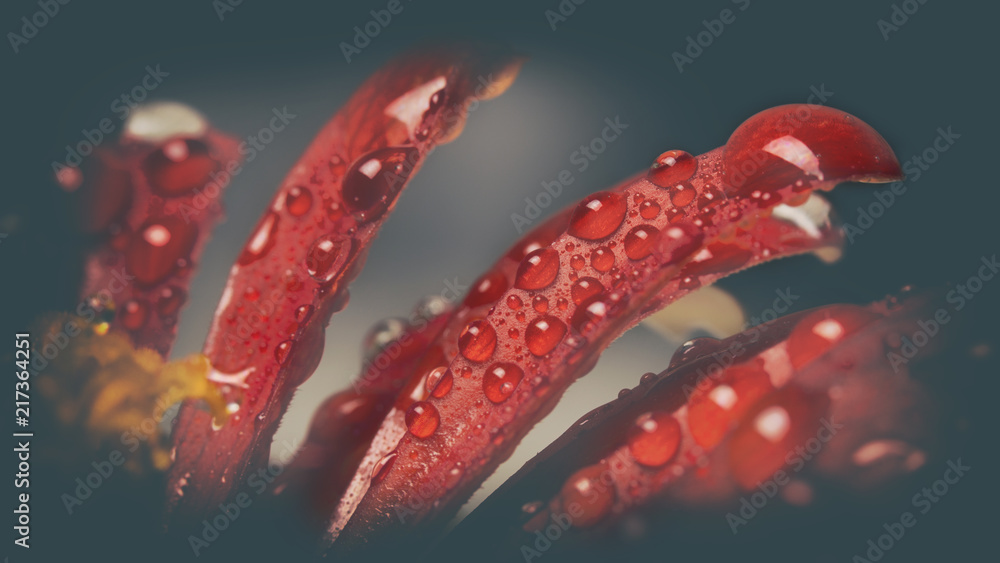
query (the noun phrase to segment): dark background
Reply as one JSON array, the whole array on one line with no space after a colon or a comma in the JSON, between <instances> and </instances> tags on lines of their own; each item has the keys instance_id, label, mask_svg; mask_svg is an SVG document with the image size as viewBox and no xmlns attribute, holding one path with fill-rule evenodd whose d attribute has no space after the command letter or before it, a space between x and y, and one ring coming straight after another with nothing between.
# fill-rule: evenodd
<instances>
[{"instance_id":1,"label":"dark background","mask_svg":"<svg viewBox=\"0 0 1000 563\"><path fill-rule=\"evenodd\" d=\"M219 18L211 2L73 2L64 6L17 54L4 44L4 175L0 196L0 292L5 335L23 330L40 312L74 308L82 240L73 233L67 199L51 180L51 164L105 116L122 125L109 104L140 81L148 64L171 73L149 99L183 101L202 111L216 127L242 138L265 126L274 107L286 107L298 117L230 186L225 199L228 217L206 250L174 355L198 351L231 262L281 179L315 133L363 79L391 57L422 42L456 39L497 40L531 57L511 91L474 112L461 139L439 149L416 178L372 250L366 270L352 288L352 305L331 323L323 366L296 400L278 439L299 440L315 404L354 375L361 333L380 317L406 314L419 296L442 291L445 278L468 283L518 236L510 217L564 168L576 178L547 213L643 169L663 150L681 148L697 154L721 145L738 124L757 111L781 103L806 102L812 86L834 92L827 104L857 115L881 132L903 162L930 147L940 126L962 135L856 242L833 267L806 257L770 264L722 282L751 312L766 309L775 290L790 286L801 296L797 310L837 301L867 303L908 284L933 288L964 281L997 249L996 160L996 5L929 0L885 41L876 22L891 18L892 1L750 2L745 11L730 1L675 3L588 0L552 30L544 12L558 9L558 2L411 2L348 64L339 48L387 2L244 2ZM980 560L998 521L994 500L996 371L990 364L954 363L944 388L954 395L971 431L952 445L974 470L885 560L941 559ZM639 328L611 347L594 373L572 389L542 433L535 432L506 469L507 474L588 409L611 398L619 387L633 386L642 372L662 370L673 348ZM987 282L950 336L960 351L980 342L996 348L998 288ZM63 485L39 483L34 542L56 546L61 540L50 532L69 524L57 498ZM728 7L737 19L680 74L670 56ZM619 116L630 128L582 173L569 160L571 153L601 132L604 119ZM908 503L870 513L872 528L829 530L853 555ZM845 221L857 223L858 208L875 202L870 186L844 186L829 196ZM35 1L4 2L0 31L20 33L21 18L40 10ZM825 555L805 552L800 561L827 560ZM665 560L669 555L657 551L648 560ZM25 555L5 548L15 562Z\"/></svg>"}]
</instances>

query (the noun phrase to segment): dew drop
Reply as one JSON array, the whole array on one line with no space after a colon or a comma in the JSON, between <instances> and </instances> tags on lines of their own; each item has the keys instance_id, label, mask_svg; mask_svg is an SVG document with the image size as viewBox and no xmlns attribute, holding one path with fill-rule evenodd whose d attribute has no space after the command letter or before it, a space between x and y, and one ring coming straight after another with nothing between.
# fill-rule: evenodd
<instances>
[{"instance_id":1,"label":"dew drop","mask_svg":"<svg viewBox=\"0 0 1000 563\"><path fill-rule=\"evenodd\" d=\"M625 197L615 192L599 192L584 199L573 212L568 231L570 235L586 240L598 240L609 236L617 230L624 221L627 211L627 202Z\"/></svg>"},{"instance_id":2,"label":"dew drop","mask_svg":"<svg viewBox=\"0 0 1000 563\"><path fill-rule=\"evenodd\" d=\"M509 295L506 300L507 306L511 309L516 311L520 309L523 305L522 300L516 295Z\"/></svg>"},{"instance_id":3,"label":"dew drop","mask_svg":"<svg viewBox=\"0 0 1000 563\"><path fill-rule=\"evenodd\" d=\"M682 182L671 186L669 189L669 194L671 202L676 208L682 208L692 203L697 195L697 192L692 185L686 182Z\"/></svg>"},{"instance_id":4,"label":"dew drop","mask_svg":"<svg viewBox=\"0 0 1000 563\"><path fill-rule=\"evenodd\" d=\"M355 248L353 239L334 234L326 234L314 241L307 253L305 263L307 272L313 279L322 284L333 282L344 270L348 262L353 256Z\"/></svg>"},{"instance_id":5,"label":"dew drop","mask_svg":"<svg viewBox=\"0 0 1000 563\"><path fill-rule=\"evenodd\" d=\"M490 401L496 404L502 403L508 399L519 384L522 379L524 374L522 369L514 363L496 363L489 367L486 371L483 377L483 389L486 396Z\"/></svg>"},{"instance_id":6,"label":"dew drop","mask_svg":"<svg viewBox=\"0 0 1000 563\"><path fill-rule=\"evenodd\" d=\"M444 366L440 366L432 370L427 376L425 384L425 388L430 395L436 398L442 398L447 395L452 388L454 379L451 370Z\"/></svg>"},{"instance_id":7,"label":"dew drop","mask_svg":"<svg viewBox=\"0 0 1000 563\"><path fill-rule=\"evenodd\" d=\"M548 301L546 297L542 295L536 295L532 300L532 306L535 311L541 313L547 312L549 306Z\"/></svg>"},{"instance_id":8,"label":"dew drop","mask_svg":"<svg viewBox=\"0 0 1000 563\"><path fill-rule=\"evenodd\" d=\"M422 400L411 405L407 411L405 417L405 422L410 433L416 437L422 439L431 436L438 428L440 421L440 416L435 406L428 402Z\"/></svg>"},{"instance_id":9,"label":"dew drop","mask_svg":"<svg viewBox=\"0 0 1000 563\"><path fill-rule=\"evenodd\" d=\"M628 434L627 443L629 451L634 459L640 464L650 467L658 467L667 463L678 453L681 437L681 428L677 420L670 413L662 412L644 413L638 417Z\"/></svg>"},{"instance_id":10,"label":"dew drop","mask_svg":"<svg viewBox=\"0 0 1000 563\"><path fill-rule=\"evenodd\" d=\"M694 175L697 169L697 160L687 152L679 150L671 150L661 154L652 165L646 177L649 181L661 188L667 188L688 180Z\"/></svg>"},{"instance_id":11,"label":"dew drop","mask_svg":"<svg viewBox=\"0 0 1000 563\"><path fill-rule=\"evenodd\" d=\"M186 299L187 295L183 289L173 286L164 287L160 292L156 304L156 309L158 314L163 317L168 317L177 314Z\"/></svg>"},{"instance_id":12,"label":"dew drop","mask_svg":"<svg viewBox=\"0 0 1000 563\"><path fill-rule=\"evenodd\" d=\"M599 272L607 272L613 268L615 263L615 257L612 251L607 247L603 246L592 251L590 258L592 267Z\"/></svg>"},{"instance_id":13,"label":"dew drop","mask_svg":"<svg viewBox=\"0 0 1000 563\"><path fill-rule=\"evenodd\" d=\"M610 512L616 497L615 488L606 484L602 481L609 472L602 464L596 464L580 470L568 478L560 492L561 502L563 507L574 506L581 507L581 511L571 524L583 528L589 527L598 523Z\"/></svg>"},{"instance_id":14,"label":"dew drop","mask_svg":"<svg viewBox=\"0 0 1000 563\"><path fill-rule=\"evenodd\" d=\"M661 208L657 202L652 200L645 200L640 206L640 215L647 220L651 220L658 216Z\"/></svg>"},{"instance_id":15,"label":"dew drop","mask_svg":"<svg viewBox=\"0 0 1000 563\"><path fill-rule=\"evenodd\" d=\"M398 455L395 450L378 461L373 468L371 478L371 484L374 485L382 481L391 469Z\"/></svg>"},{"instance_id":16,"label":"dew drop","mask_svg":"<svg viewBox=\"0 0 1000 563\"><path fill-rule=\"evenodd\" d=\"M546 247L531 252L521 262L516 273L514 285L519 289L534 290L545 288L554 282L559 272L559 253L553 249Z\"/></svg>"},{"instance_id":17,"label":"dew drop","mask_svg":"<svg viewBox=\"0 0 1000 563\"><path fill-rule=\"evenodd\" d=\"M419 157L419 150L413 147L387 147L370 152L358 158L345 175L342 185L343 202L361 222L368 222L380 218L391 208L413 169L416 161Z\"/></svg>"},{"instance_id":18,"label":"dew drop","mask_svg":"<svg viewBox=\"0 0 1000 563\"><path fill-rule=\"evenodd\" d=\"M298 217L303 215L309 212L312 206L313 197L311 191L307 188L299 186L293 186L286 192L285 199L285 206L291 215Z\"/></svg>"},{"instance_id":19,"label":"dew drop","mask_svg":"<svg viewBox=\"0 0 1000 563\"><path fill-rule=\"evenodd\" d=\"M157 194L166 197L175 197L184 195L206 185L218 165L212 158L208 146L200 141L189 139L173 139L148 155L143 164L143 170L150 185Z\"/></svg>"},{"instance_id":20,"label":"dew drop","mask_svg":"<svg viewBox=\"0 0 1000 563\"><path fill-rule=\"evenodd\" d=\"M137 330L145 326L148 319L149 311L148 305L144 300L132 299L123 304L119 312L119 318L121 323L126 329L133 330Z\"/></svg>"},{"instance_id":21,"label":"dew drop","mask_svg":"<svg viewBox=\"0 0 1000 563\"><path fill-rule=\"evenodd\" d=\"M494 352L496 344L496 332L487 319L478 319L468 324L463 330L459 338L459 352L467 359L474 362L482 362L488 360Z\"/></svg>"},{"instance_id":22,"label":"dew drop","mask_svg":"<svg viewBox=\"0 0 1000 563\"><path fill-rule=\"evenodd\" d=\"M242 266L248 265L265 255L273 246L275 242L279 219L278 215L272 211L268 211L261 220L251 238L243 249L238 259L238 264Z\"/></svg>"},{"instance_id":23,"label":"dew drop","mask_svg":"<svg viewBox=\"0 0 1000 563\"><path fill-rule=\"evenodd\" d=\"M579 270L583 269L586 265L586 261L582 255L576 254L571 257L570 262L571 267L575 270Z\"/></svg>"},{"instance_id":24,"label":"dew drop","mask_svg":"<svg viewBox=\"0 0 1000 563\"><path fill-rule=\"evenodd\" d=\"M604 291L604 286L596 279L592 277L585 277L579 279L572 284L570 292L574 304L579 305L587 299Z\"/></svg>"},{"instance_id":25,"label":"dew drop","mask_svg":"<svg viewBox=\"0 0 1000 563\"><path fill-rule=\"evenodd\" d=\"M639 225L630 230L626 235L624 241L624 247L626 255L632 260L642 260L651 254L655 243L656 243L659 230L651 225Z\"/></svg>"},{"instance_id":26,"label":"dew drop","mask_svg":"<svg viewBox=\"0 0 1000 563\"><path fill-rule=\"evenodd\" d=\"M544 356L553 350L563 338L566 332L566 326L562 321L555 317L550 315L545 315L536 318L525 328L525 341L530 352L536 356Z\"/></svg>"},{"instance_id":27,"label":"dew drop","mask_svg":"<svg viewBox=\"0 0 1000 563\"><path fill-rule=\"evenodd\" d=\"M504 293L508 288L508 282L506 276L500 270L492 270L481 276L473 285L471 290L465 298L463 303L466 307L473 308L483 305L496 302Z\"/></svg>"},{"instance_id":28,"label":"dew drop","mask_svg":"<svg viewBox=\"0 0 1000 563\"><path fill-rule=\"evenodd\" d=\"M294 313L294 317L297 323L302 324L306 323L311 317L315 308L311 305L305 304L307 305L302 305L297 308Z\"/></svg>"},{"instance_id":29,"label":"dew drop","mask_svg":"<svg viewBox=\"0 0 1000 563\"><path fill-rule=\"evenodd\" d=\"M283 366L290 360L290 354L294 344L293 340L285 340L277 345L275 348L274 355L275 359L279 365Z\"/></svg>"},{"instance_id":30,"label":"dew drop","mask_svg":"<svg viewBox=\"0 0 1000 563\"><path fill-rule=\"evenodd\" d=\"M125 253L126 267L139 283L146 285L152 285L161 281L177 269L178 261L189 256L197 240L198 228L195 223L187 223L175 216L148 219L138 231L138 236L133 237Z\"/></svg>"}]
</instances>

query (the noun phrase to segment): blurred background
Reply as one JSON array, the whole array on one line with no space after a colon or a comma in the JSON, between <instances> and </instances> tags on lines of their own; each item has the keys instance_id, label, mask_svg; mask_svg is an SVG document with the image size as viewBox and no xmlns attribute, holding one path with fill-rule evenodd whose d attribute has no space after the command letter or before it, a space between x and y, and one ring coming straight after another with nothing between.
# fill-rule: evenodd
<instances>
[{"instance_id":1,"label":"blurred background","mask_svg":"<svg viewBox=\"0 0 1000 563\"><path fill-rule=\"evenodd\" d=\"M574 180L544 213L549 214L647 167L661 151L681 148L696 155L721 145L744 118L773 105L811 101L822 91L827 104L857 115L882 133L904 163L932 146L942 127L960 136L933 164L908 178L906 192L846 248L843 260L831 266L805 256L766 265L722 281L751 315L768 307L779 289L792 288L796 311L832 302L867 303L909 284L924 288L962 282L977 272L981 257L997 253L996 140L996 6L969 2L846 1L822 3L739 1L645 3L628 1L401 2L402 10L348 61L342 50L387 2L201 2L68 2L31 38L3 48L6 145L0 201L0 282L5 335L24 328L42 311L73 309L80 276L82 240L72 232L71 209L52 179L51 166L105 117L122 127L114 101L140 83L150 64L167 74L146 100L177 100L197 108L218 129L241 139L265 127L277 107L297 116L231 183L225 196L226 217L206 249L181 323L174 357L199 352L230 266L280 181L323 124L366 77L392 57L423 42L456 39L496 40L530 57L510 91L473 111L460 139L437 149L411 184L372 249L364 271L351 288L351 304L330 322L324 361L297 394L275 440L299 444L316 405L359 372L361 338L371 325L387 316L406 316L421 297L468 285L519 235L512 218L564 169ZM637 383L642 373L664 369L675 347L642 326L613 344L592 373L572 387L553 414L537 427L465 511L584 413ZM995 454L982 448L964 454L976 470L905 546L908 554L963 553L967 561L997 521L996 508L973 518L979 500L993 487ZM997 372L985 369L977 374L953 374L978 438L995 443L991 418ZM999 287L988 283L966 311L959 346L996 342ZM875 201L872 186L847 185L829 195L842 220L858 225L859 208ZM675 57L726 8L736 17L680 69ZM600 135L607 117L628 127L582 170L578 150ZM40 7L35 1L5 1L0 29L16 34ZM36 502L39 510L63 511L55 492Z\"/></svg>"}]
</instances>

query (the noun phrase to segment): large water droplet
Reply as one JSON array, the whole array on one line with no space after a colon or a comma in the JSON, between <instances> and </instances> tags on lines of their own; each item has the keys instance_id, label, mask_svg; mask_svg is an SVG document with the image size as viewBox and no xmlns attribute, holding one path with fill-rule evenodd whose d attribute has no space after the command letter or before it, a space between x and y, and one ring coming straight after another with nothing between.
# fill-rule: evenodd
<instances>
[{"instance_id":1,"label":"large water droplet","mask_svg":"<svg viewBox=\"0 0 1000 563\"><path fill-rule=\"evenodd\" d=\"M564 336L566 332L566 326L562 321L555 317L550 315L544 315L534 319L525 329L525 341L530 352L536 356L543 356L549 353L557 346Z\"/></svg>"},{"instance_id":2,"label":"large water droplet","mask_svg":"<svg viewBox=\"0 0 1000 563\"><path fill-rule=\"evenodd\" d=\"M561 502L564 507L575 506L580 507L579 515L572 521L572 525L583 528L592 526L600 522L611 510L615 501L616 494L614 485L609 485L604 481L608 475L613 475L608 467L603 464L596 464L580 470L568 478L560 492Z\"/></svg>"},{"instance_id":3,"label":"large water droplet","mask_svg":"<svg viewBox=\"0 0 1000 563\"><path fill-rule=\"evenodd\" d=\"M625 197L615 192L599 192L584 199L573 212L568 230L569 234L585 240L597 240L605 238L615 232L624 221L627 211L627 202Z\"/></svg>"},{"instance_id":4,"label":"large water droplet","mask_svg":"<svg viewBox=\"0 0 1000 563\"><path fill-rule=\"evenodd\" d=\"M359 221L366 222L378 219L391 208L413 169L419 156L419 150L413 147L388 147L370 152L358 158L345 175L342 186L343 199L346 206L355 214Z\"/></svg>"},{"instance_id":5,"label":"large water droplet","mask_svg":"<svg viewBox=\"0 0 1000 563\"><path fill-rule=\"evenodd\" d=\"M188 258L197 240L198 228L196 224L186 222L175 216L152 218L146 221L133 238L125 254L126 268L141 284L152 285L163 280L176 269L179 260Z\"/></svg>"},{"instance_id":6,"label":"large water droplet","mask_svg":"<svg viewBox=\"0 0 1000 563\"><path fill-rule=\"evenodd\" d=\"M659 467L670 461L676 454L679 448L681 437L681 428L679 423L670 413L662 412L644 413L637 418L628 435L627 442L629 450L633 458L640 464L651 467Z\"/></svg>"},{"instance_id":7,"label":"large water droplet","mask_svg":"<svg viewBox=\"0 0 1000 563\"><path fill-rule=\"evenodd\" d=\"M496 302L508 288L508 282L505 275L500 270L492 270L482 275L474 284L464 300L464 306L471 308Z\"/></svg>"},{"instance_id":8,"label":"large water droplet","mask_svg":"<svg viewBox=\"0 0 1000 563\"><path fill-rule=\"evenodd\" d=\"M371 484L374 485L382 481L391 469L394 464L398 454L394 451L380 459L373 468L371 478Z\"/></svg>"},{"instance_id":9,"label":"large water droplet","mask_svg":"<svg viewBox=\"0 0 1000 563\"><path fill-rule=\"evenodd\" d=\"M287 190L285 197L285 206L290 214L297 217L305 214L309 212L312 206L313 197L311 192L308 188L300 186L293 186Z\"/></svg>"},{"instance_id":10,"label":"large water droplet","mask_svg":"<svg viewBox=\"0 0 1000 563\"><path fill-rule=\"evenodd\" d=\"M279 218L277 214L272 211L268 211L261 220L253 234L242 251L238 259L238 264L242 266L250 264L263 256L272 248L275 243L275 234L278 228Z\"/></svg>"},{"instance_id":11,"label":"large water droplet","mask_svg":"<svg viewBox=\"0 0 1000 563\"><path fill-rule=\"evenodd\" d=\"M453 384L453 376L451 370L443 366L441 366L432 370L427 376L425 384L426 391L432 396L436 398L441 398L447 395L452 388Z\"/></svg>"},{"instance_id":12,"label":"large water droplet","mask_svg":"<svg viewBox=\"0 0 1000 563\"><path fill-rule=\"evenodd\" d=\"M314 241L307 253L305 264L307 272L313 279L322 284L333 282L344 270L349 260L354 255L355 240L336 234L327 234Z\"/></svg>"},{"instance_id":13,"label":"large water droplet","mask_svg":"<svg viewBox=\"0 0 1000 563\"><path fill-rule=\"evenodd\" d=\"M146 157L143 165L143 169L150 185L158 194L167 197L180 196L205 186L218 166L217 162L212 158L208 147L200 141L191 139L175 139L169 141Z\"/></svg>"},{"instance_id":14,"label":"large water droplet","mask_svg":"<svg viewBox=\"0 0 1000 563\"><path fill-rule=\"evenodd\" d=\"M122 326L130 330L137 330L145 326L149 315L149 307L146 301L139 299L132 299L123 304L119 312L119 318Z\"/></svg>"},{"instance_id":15,"label":"large water droplet","mask_svg":"<svg viewBox=\"0 0 1000 563\"><path fill-rule=\"evenodd\" d=\"M438 428L440 421L440 416L435 406L429 402L423 401L419 401L410 406L405 415L405 422L410 433L418 438L426 438L432 435Z\"/></svg>"},{"instance_id":16,"label":"large water droplet","mask_svg":"<svg viewBox=\"0 0 1000 563\"><path fill-rule=\"evenodd\" d=\"M275 359L279 365L284 366L289 361L291 352L294 346L294 341L290 340L286 340L275 346L274 355Z\"/></svg>"},{"instance_id":17,"label":"large water droplet","mask_svg":"<svg viewBox=\"0 0 1000 563\"><path fill-rule=\"evenodd\" d=\"M578 305L587 299L604 291L604 286L596 279L592 277L585 277L577 280L571 287L570 293L574 304Z\"/></svg>"},{"instance_id":18,"label":"large water droplet","mask_svg":"<svg viewBox=\"0 0 1000 563\"><path fill-rule=\"evenodd\" d=\"M490 401L496 404L502 403L508 399L519 384L522 379L524 374L522 369L514 363L497 363L489 367L486 371L483 378L483 389L486 396Z\"/></svg>"},{"instance_id":19,"label":"large water droplet","mask_svg":"<svg viewBox=\"0 0 1000 563\"><path fill-rule=\"evenodd\" d=\"M496 344L496 332L487 319L478 319L468 324L462 332L459 338L459 350L466 359L475 362L482 362L488 360L493 354Z\"/></svg>"},{"instance_id":20,"label":"large water droplet","mask_svg":"<svg viewBox=\"0 0 1000 563\"><path fill-rule=\"evenodd\" d=\"M697 160L687 152L679 150L671 150L661 154L652 165L647 175L647 179L654 184L662 188L668 188L690 179L695 173L697 169Z\"/></svg>"},{"instance_id":21,"label":"large water droplet","mask_svg":"<svg viewBox=\"0 0 1000 563\"><path fill-rule=\"evenodd\" d=\"M590 258L592 267L599 272L607 272L613 268L615 263L615 257L612 251L607 247L602 246L592 251Z\"/></svg>"},{"instance_id":22,"label":"large water droplet","mask_svg":"<svg viewBox=\"0 0 1000 563\"><path fill-rule=\"evenodd\" d=\"M528 254L520 264L516 273L514 285L519 289L534 290L545 288L554 282L559 272L559 255L557 251L549 247L536 250Z\"/></svg>"},{"instance_id":23,"label":"large water droplet","mask_svg":"<svg viewBox=\"0 0 1000 563\"><path fill-rule=\"evenodd\" d=\"M629 259L634 260L642 260L651 254L659 234L659 230L655 227L651 225L639 225L630 230L626 235L624 241L624 246L625 252Z\"/></svg>"}]
</instances>

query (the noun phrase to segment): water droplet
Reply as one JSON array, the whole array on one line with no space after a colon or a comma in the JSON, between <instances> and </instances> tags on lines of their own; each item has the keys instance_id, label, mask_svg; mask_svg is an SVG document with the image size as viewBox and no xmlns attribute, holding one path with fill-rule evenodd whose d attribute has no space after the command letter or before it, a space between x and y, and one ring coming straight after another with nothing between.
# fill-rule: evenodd
<instances>
[{"instance_id":1,"label":"water droplet","mask_svg":"<svg viewBox=\"0 0 1000 563\"><path fill-rule=\"evenodd\" d=\"M161 281L175 271L180 260L189 256L197 240L198 228L195 223L187 223L175 216L148 219L138 231L139 236L133 237L125 254L126 267L139 283L146 285L152 285Z\"/></svg>"},{"instance_id":2,"label":"water droplet","mask_svg":"<svg viewBox=\"0 0 1000 563\"><path fill-rule=\"evenodd\" d=\"M520 333L518 329L516 328L511 328L508 330L508 334L509 338L513 339L517 339L519 337Z\"/></svg>"},{"instance_id":3,"label":"water droplet","mask_svg":"<svg viewBox=\"0 0 1000 563\"><path fill-rule=\"evenodd\" d=\"M143 300L135 299L131 299L122 306L119 312L119 318L121 323L126 329L133 330L137 330L145 326L149 313L149 308L147 303Z\"/></svg>"},{"instance_id":4,"label":"water droplet","mask_svg":"<svg viewBox=\"0 0 1000 563\"><path fill-rule=\"evenodd\" d=\"M585 300L604 291L604 286L596 279L592 277L585 277L577 280L571 287L570 293L574 304L579 305Z\"/></svg>"},{"instance_id":5,"label":"water droplet","mask_svg":"<svg viewBox=\"0 0 1000 563\"><path fill-rule=\"evenodd\" d=\"M441 366L432 370L427 376L425 384L425 388L430 395L436 398L441 398L447 395L452 388L454 379L451 371L446 366Z\"/></svg>"},{"instance_id":6,"label":"water droplet","mask_svg":"<svg viewBox=\"0 0 1000 563\"><path fill-rule=\"evenodd\" d=\"M578 306L571 318L570 323L574 330L581 334L585 334L591 330L595 324L600 322L608 315L610 307L606 300L606 296L602 294L598 294L582 301Z\"/></svg>"},{"instance_id":7,"label":"water droplet","mask_svg":"<svg viewBox=\"0 0 1000 563\"><path fill-rule=\"evenodd\" d=\"M275 234L278 228L279 218L277 214L272 211L268 211L261 220L253 234L241 253L238 259L238 264L242 266L248 265L265 255L273 246L275 242Z\"/></svg>"},{"instance_id":8,"label":"water droplet","mask_svg":"<svg viewBox=\"0 0 1000 563\"><path fill-rule=\"evenodd\" d=\"M205 186L218 166L217 162L212 158L208 146L200 141L189 139L173 139L148 155L143 164L143 170L150 185L156 193L165 197L175 197L183 195Z\"/></svg>"},{"instance_id":9,"label":"water droplet","mask_svg":"<svg viewBox=\"0 0 1000 563\"><path fill-rule=\"evenodd\" d=\"M684 182L674 185L669 188L669 194L671 202L678 210L688 205L693 202L697 195L697 192L692 185L686 182Z\"/></svg>"},{"instance_id":10,"label":"water droplet","mask_svg":"<svg viewBox=\"0 0 1000 563\"><path fill-rule=\"evenodd\" d=\"M489 367L486 371L483 377L483 389L486 396L490 401L496 404L502 403L508 399L519 384L522 379L524 374L522 369L514 363L497 363Z\"/></svg>"},{"instance_id":11,"label":"water droplet","mask_svg":"<svg viewBox=\"0 0 1000 563\"><path fill-rule=\"evenodd\" d=\"M599 192L584 199L573 212L568 231L570 235L587 240L598 240L609 236L617 230L624 221L627 211L627 202L625 197L615 192Z\"/></svg>"},{"instance_id":12,"label":"water droplet","mask_svg":"<svg viewBox=\"0 0 1000 563\"><path fill-rule=\"evenodd\" d=\"M468 324L463 330L459 338L459 350L466 359L475 362L482 362L488 360L493 354L496 344L496 332L487 319L478 319Z\"/></svg>"},{"instance_id":13,"label":"water droplet","mask_svg":"<svg viewBox=\"0 0 1000 563\"><path fill-rule=\"evenodd\" d=\"M437 409L431 403L424 401L419 401L410 406L405 415L405 422L410 433L416 437L422 439L431 436L438 428L440 421L440 416Z\"/></svg>"},{"instance_id":14,"label":"water droplet","mask_svg":"<svg viewBox=\"0 0 1000 563\"><path fill-rule=\"evenodd\" d=\"M159 294L156 304L157 313L162 317L167 317L176 315L186 299L186 292L180 287L169 286L162 289Z\"/></svg>"},{"instance_id":15,"label":"water droplet","mask_svg":"<svg viewBox=\"0 0 1000 563\"><path fill-rule=\"evenodd\" d=\"M519 289L534 290L545 288L554 282L559 272L559 253L553 249L546 247L531 252L521 262L516 273L514 285Z\"/></svg>"},{"instance_id":16,"label":"water droplet","mask_svg":"<svg viewBox=\"0 0 1000 563\"><path fill-rule=\"evenodd\" d=\"M548 309L548 300L545 296L541 295L536 295L532 300L532 306L534 310L540 313L545 313Z\"/></svg>"},{"instance_id":17,"label":"water droplet","mask_svg":"<svg viewBox=\"0 0 1000 563\"><path fill-rule=\"evenodd\" d=\"M648 200L641 203L639 210L642 217L647 220L651 220L658 216L661 208L657 202L652 200Z\"/></svg>"},{"instance_id":18,"label":"water droplet","mask_svg":"<svg viewBox=\"0 0 1000 563\"><path fill-rule=\"evenodd\" d=\"M525 341L530 352L536 356L543 356L549 353L560 343L566 332L566 326L562 321L555 317L550 315L545 315L536 318L525 328Z\"/></svg>"},{"instance_id":19,"label":"water droplet","mask_svg":"<svg viewBox=\"0 0 1000 563\"><path fill-rule=\"evenodd\" d=\"M290 354L294 344L293 340L286 340L275 346L274 357L278 364L283 366L290 360Z\"/></svg>"},{"instance_id":20,"label":"water droplet","mask_svg":"<svg viewBox=\"0 0 1000 563\"><path fill-rule=\"evenodd\" d=\"M670 461L678 452L681 439L681 428L679 423L670 413L662 412L644 413L638 417L629 432L627 440L628 449L632 456L638 463L650 467L659 467Z\"/></svg>"},{"instance_id":21,"label":"water droplet","mask_svg":"<svg viewBox=\"0 0 1000 563\"><path fill-rule=\"evenodd\" d=\"M794 368L799 369L824 354L838 343L870 323L880 318L878 314L863 307L850 305L836 305L822 308L808 315L798 322L788 337L787 343L790 360Z\"/></svg>"},{"instance_id":22,"label":"water droplet","mask_svg":"<svg viewBox=\"0 0 1000 563\"><path fill-rule=\"evenodd\" d=\"M575 270L579 270L583 269L586 265L586 261L582 255L576 254L571 257L570 263L571 267Z\"/></svg>"},{"instance_id":23,"label":"water droplet","mask_svg":"<svg viewBox=\"0 0 1000 563\"><path fill-rule=\"evenodd\" d=\"M603 481L610 472L603 464L596 464L580 470L568 478L560 492L562 506L566 507L575 505L581 508L579 515L572 521L572 525L584 528L592 526L600 522L611 510L614 504L616 495L614 485L610 486Z\"/></svg>"},{"instance_id":24,"label":"water droplet","mask_svg":"<svg viewBox=\"0 0 1000 563\"><path fill-rule=\"evenodd\" d=\"M347 264L354 254L355 246L353 239L335 234L327 234L313 242L307 254L305 263L307 272L313 279L322 284L333 282L344 270Z\"/></svg>"},{"instance_id":25,"label":"water droplet","mask_svg":"<svg viewBox=\"0 0 1000 563\"><path fill-rule=\"evenodd\" d=\"M608 272L615 265L615 257L612 251L607 247L602 246L592 251L590 259L592 267L599 272Z\"/></svg>"},{"instance_id":26,"label":"water droplet","mask_svg":"<svg viewBox=\"0 0 1000 563\"><path fill-rule=\"evenodd\" d=\"M724 192L720 189L711 184L707 184L703 189L701 194L698 198L698 208L703 212L707 211L716 207L724 202L727 198Z\"/></svg>"},{"instance_id":27,"label":"water droplet","mask_svg":"<svg viewBox=\"0 0 1000 563\"><path fill-rule=\"evenodd\" d=\"M679 150L671 150L661 154L652 165L646 177L649 181L661 188L667 188L688 180L694 175L697 169L697 160L687 152Z\"/></svg>"},{"instance_id":28,"label":"water droplet","mask_svg":"<svg viewBox=\"0 0 1000 563\"><path fill-rule=\"evenodd\" d=\"M296 322L300 324L305 324L312 316L314 309L313 305L306 305L301 305L295 310L294 315Z\"/></svg>"},{"instance_id":29,"label":"water droplet","mask_svg":"<svg viewBox=\"0 0 1000 563\"><path fill-rule=\"evenodd\" d=\"M343 202L362 223L378 219L391 208L413 169L420 153L415 147L388 147L373 151L358 158L346 173L342 186Z\"/></svg>"},{"instance_id":30,"label":"water droplet","mask_svg":"<svg viewBox=\"0 0 1000 563\"><path fill-rule=\"evenodd\" d=\"M504 293L508 288L508 282L506 277L502 271L496 270L491 270L483 275L473 284L472 288L464 300L463 304L467 307L473 308L496 302Z\"/></svg>"},{"instance_id":31,"label":"water droplet","mask_svg":"<svg viewBox=\"0 0 1000 563\"><path fill-rule=\"evenodd\" d=\"M307 188L299 186L293 186L287 190L285 197L285 206L290 214L297 217L305 214L309 212L312 206L313 197L311 191Z\"/></svg>"},{"instance_id":32,"label":"water droplet","mask_svg":"<svg viewBox=\"0 0 1000 563\"><path fill-rule=\"evenodd\" d=\"M651 225L639 225L630 230L626 235L624 242L624 247L626 255L632 260L642 260L652 253L654 245L657 241L659 230Z\"/></svg>"},{"instance_id":33,"label":"water droplet","mask_svg":"<svg viewBox=\"0 0 1000 563\"><path fill-rule=\"evenodd\" d=\"M373 468L371 478L371 484L374 485L382 481L391 469L398 455L398 454L394 451L380 459Z\"/></svg>"},{"instance_id":34,"label":"water droplet","mask_svg":"<svg viewBox=\"0 0 1000 563\"><path fill-rule=\"evenodd\" d=\"M399 339L407 330L409 326L407 321L401 318L391 317L379 321L369 329L362 341L363 357L367 360L372 360L391 343Z\"/></svg>"}]
</instances>

